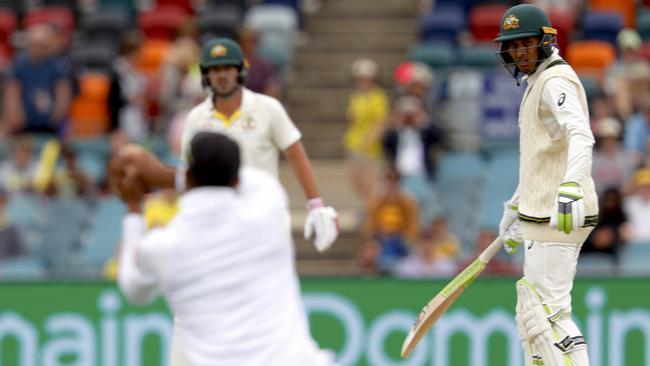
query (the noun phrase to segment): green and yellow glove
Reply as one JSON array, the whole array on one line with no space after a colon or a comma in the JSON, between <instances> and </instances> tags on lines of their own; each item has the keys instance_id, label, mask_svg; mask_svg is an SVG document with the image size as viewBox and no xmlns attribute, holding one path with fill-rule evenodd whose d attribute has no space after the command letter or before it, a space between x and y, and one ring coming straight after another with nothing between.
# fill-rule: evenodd
<instances>
[{"instance_id":1,"label":"green and yellow glove","mask_svg":"<svg viewBox=\"0 0 650 366\"><path fill-rule=\"evenodd\" d=\"M568 234L580 227L584 226L585 218L583 196L583 192L581 186L575 182L567 182L560 185L558 192L554 209L551 215L550 224L551 229L560 231Z\"/></svg>"}]
</instances>

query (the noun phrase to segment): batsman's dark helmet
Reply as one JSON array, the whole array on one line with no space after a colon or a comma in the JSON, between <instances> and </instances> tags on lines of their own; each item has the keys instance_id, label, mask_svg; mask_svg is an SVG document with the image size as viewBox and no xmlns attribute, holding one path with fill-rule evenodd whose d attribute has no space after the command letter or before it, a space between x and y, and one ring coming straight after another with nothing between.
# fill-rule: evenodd
<instances>
[{"instance_id":1,"label":"batsman's dark helmet","mask_svg":"<svg viewBox=\"0 0 650 366\"><path fill-rule=\"evenodd\" d=\"M550 56L556 43L557 30L553 28L548 16L539 7L529 4L521 4L509 8L502 16L500 22L500 32L493 42L501 42L501 49L499 53L505 64L506 68L513 65L515 77L518 72L514 61L505 49L508 42L516 39L532 37L539 37L540 42L537 46L539 49L539 61L542 61Z\"/></svg>"},{"instance_id":2,"label":"batsman's dark helmet","mask_svg":"<svg viewBox=\"0 0 650 366\"><path fill-rule=\"evenodd\" d=\"M209 68L216 66L236 66L239 71L239 76L238 80L240 84L244 85L247 75L248 64L238 43L231 39L227 38L217 38L210 41L204 46L200 63L200 68L204 85L204 86L208 86L207 73Z\"/></svg>"}]
</instances>

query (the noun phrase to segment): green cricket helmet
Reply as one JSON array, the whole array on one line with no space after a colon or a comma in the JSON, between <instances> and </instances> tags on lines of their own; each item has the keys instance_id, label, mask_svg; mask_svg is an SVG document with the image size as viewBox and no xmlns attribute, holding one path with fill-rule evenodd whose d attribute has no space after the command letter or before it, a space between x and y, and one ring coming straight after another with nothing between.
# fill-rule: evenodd
<instances>
[{"instance_id":1,"label":"green cricket helmet","mask_svg":"<svg viewBox=\"0 0 650 366\"><path fill-rule=\"evenodd\" d=\"M500 32L493 42L501 42L501 49L499 53L504 62L504 66L517 78L519 71L514 61L506 50L508 42L516 39L532 37L539 37L540 43L536 46L540 50L538 63L549 57L553 52L553 48L556 44L556 40L557 30L553 28L548 16L539 7L529 4L521 4L509 8L502 16L500 22ZM510 70L511 66L515 70Z\"/></svg>"},{"instance_id":2,"label":"green cricket helmet","mask_svg":"<svg viewBox=\"0 0 650 366\"><path fill-rule=\"evenodd\" d=\"M225 66L230 65L235 66L239 69L240 83L243 84L245 80L248 64L245 58L242 50L238 43L231 39L227 38L218 38L208 42L203 49L200 65L202 75L207 74L207 70L211 67L218 66Z\"/></svg>"}]
</instances>

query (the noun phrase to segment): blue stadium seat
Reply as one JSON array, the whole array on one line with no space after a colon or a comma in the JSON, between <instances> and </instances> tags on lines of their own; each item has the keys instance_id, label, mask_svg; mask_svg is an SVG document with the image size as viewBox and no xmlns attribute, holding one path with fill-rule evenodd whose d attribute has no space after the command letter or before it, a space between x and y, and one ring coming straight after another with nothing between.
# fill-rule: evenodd
<instances>
[{"instance_id":1,"label":"blue stadium seat","mask_svg":"<svg viewBox=\"0 0 650 366\"><path fill-rule=\"evenodd\" d=\"M109 259L114 255L121 236L121 225L122 219L127 211L123 203L116 197L109 197L103 199L98 202L95 213L89 239L82 251L82 258L85 265L94 268L100 268Z\"/></svg>"},{"instance_id":2,"label":"blue stadium seat","mask_svg":"<svg viewBox=\"0 0 650 366\"><path fill-rule=\"evenodd\" d=\"M483 208L483 226L498 231L499 224L503 211L503 202L510 198L514 192L517 186L519 170L519 153L517 145L508 147L496 148L490 151L489 158L487 181L485 189L485 204Z\"/></svg>"},{"instance_id":3,"label":"blue stadium seat","mask_svg":"<svg viewBox=\"0 0 650 366\"><path fill-rule=\"evenodd\" d=\"M80 139L72 141L71 144L77 154L79 167L85 173L95 182L99 182L103 181L106 175L106 167L109 151L109 145L107 139L102 137L102 138L82 140Z\"/></svg>"},{"instance_id":4,"label":"blue stadium seat","mask_svg":"<svg viewBox=\"0 0 650 366\"><path fill-rule=\"evenodd\" d=\"M40 256L48 271L55 275L73 273L79 264L79 252L81 248L83 234L89 222L90 217L90 209L86 202L78 199L70 198L49 198L41 207L46 218L43 230L43 241L40 250Z\"/></svg>"},{"instance_id":5,"label":"blue stadium seat","mask_svg":"<svg viewBox=\"0 0 650 366\"><path fill-rule=\"evenodd\" d=\"M454 61L454 52L452 46L446 43L421 43L413 46L410 51L409 56L410 60L424 63L433 69L443 69L449 67Z\"/></svg>"},{"instance_id":6,"label":"blue stadium seat","mask_svg":"<svg viewBox=\"0 0 650 366\"><path fill-rule=\"evenodd\" d=\"M278 69L282 72L293 58L294 49L299 23L298 13L291 7L279 4L260 4L250 8L245 17L244 24L254 30L260 35L259 42L259 52L261 56L273 62Z\"/></svg>"},{"instance_id":7,"label":"blue stadium seat","mask_svg":"<svg viewBox=\"0 0 650 366\"><path fill-rule=\"evenodd\" d=\"M30 256L22 256L3 260L0 264L0 280L37 280L45 278L45 270L43 265L38 258Z\"/></svg>"},{"instance_id":8,"label":"blue stadium seat","mask_svg":"<svg viewBox=\"0 0 650 366\"><path fill-rule=\"evenodd\" d=\"M462 244L464 253L472 253L477 235L481 227L481 218L484 196L484 190L486 178L486 169L483 161L479 154L471 152L448 152L443 155L438 165L436 179L437 191L440 202L441 212L446 215L452 232L458 237Z\"/></svg>"},{"instance_id":9,"label":"blue stadium seat","mask_svg":"<svg viewBox=\"0 0 650 366\"><path fill-rule=\"evenodd\" d=\"M459 33L463 31L466 27L464 14L461 7L448 5L450 6L440 7L422 16L419 21L420 37L420 41L425 42L445 42L457 45Z\"/></svg>"},{"instance_id":10,"label":"blue stadium seat","mask_svg":"<svg viewBox=\"0 0 650 366\"><path fill-rule=\"evenodd\" d=\"M590 277L595 276L611 276L617 273L616 265L612 256L600 253L582 253L579 257L576 276Z\"/></svg>"},{"instance_id":11,"label":"blue stadium seat","mask_svg":"<svg viewBox=\"0 0 650 366\"><path fill-rule=\"evenodd\" d=\"M620 261L620 270L622 274L632 276L645 276L650 275L650 242L628 242L622 251Z\"/></svg>"},{"instance_id":12,"label":"blue stadium seat","mask_svg":"<svg viewBox=\"0 0 650 366\"><path fill-rule=\"evenodd\" d=\"M494 68L499 65L499 60L496 55L497 49L483 46L471 46L467 47L460 48L459 63L461 66L480 69L489 69Z\"/></svg>"},{"instance_id":13,"label":"blue stadium seat","mask_svg":"<svg viewBox=\"0 0 650 366\"><path fill-rule=\"evenodd\" d=\"M42 232L45 221L45 217L41 208L41 199L37 196L33 194L21 193L15 193L10 196L6 209L8 217L18 228L21 233L27 247L28 253L34 253L38 251L41 245L42 239Z\"/></svg>"},{"instance_id":14,"label":"blue stadium seat","mask_svg":"<svg viewBox=\"0 0 650 366\"><path fill-rule=\"evenodd\" d=\"M624 25L622 15L616 12L588 12L583 16L582 20L583 38L586 40L601 40L616 45L616 37Z\"/></svg>"}]
</instances>

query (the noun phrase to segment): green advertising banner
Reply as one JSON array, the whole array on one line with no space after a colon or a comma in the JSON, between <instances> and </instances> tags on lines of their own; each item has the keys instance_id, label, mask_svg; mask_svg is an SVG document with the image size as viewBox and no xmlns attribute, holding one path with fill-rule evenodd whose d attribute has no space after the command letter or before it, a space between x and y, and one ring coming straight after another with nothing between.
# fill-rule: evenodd
<instances>
[{"instance_id":1,"label":"green advertising banner","mask_svg":"<svg viewBox=\"0 0 650 366\"><path fill-rule=\"evenodd\" d=\"M309 316L314 337L322 347L336 351L340 365L524 366L514 321L514 279L485 279L475 282L426 336L408 359L400 359L399 352L402 341L422 306L445 285L446 281L411 281L384 279L302 279L303 296ZM127 304L112 283L0 283L0 366L116 366L165 365L173 329L168 312L162 300L146 307L134 307ZM574 314L590 346L591 366L650 366L650 279L598 279L577 281L574 290Z\"/></svg>"}]
</instances>

